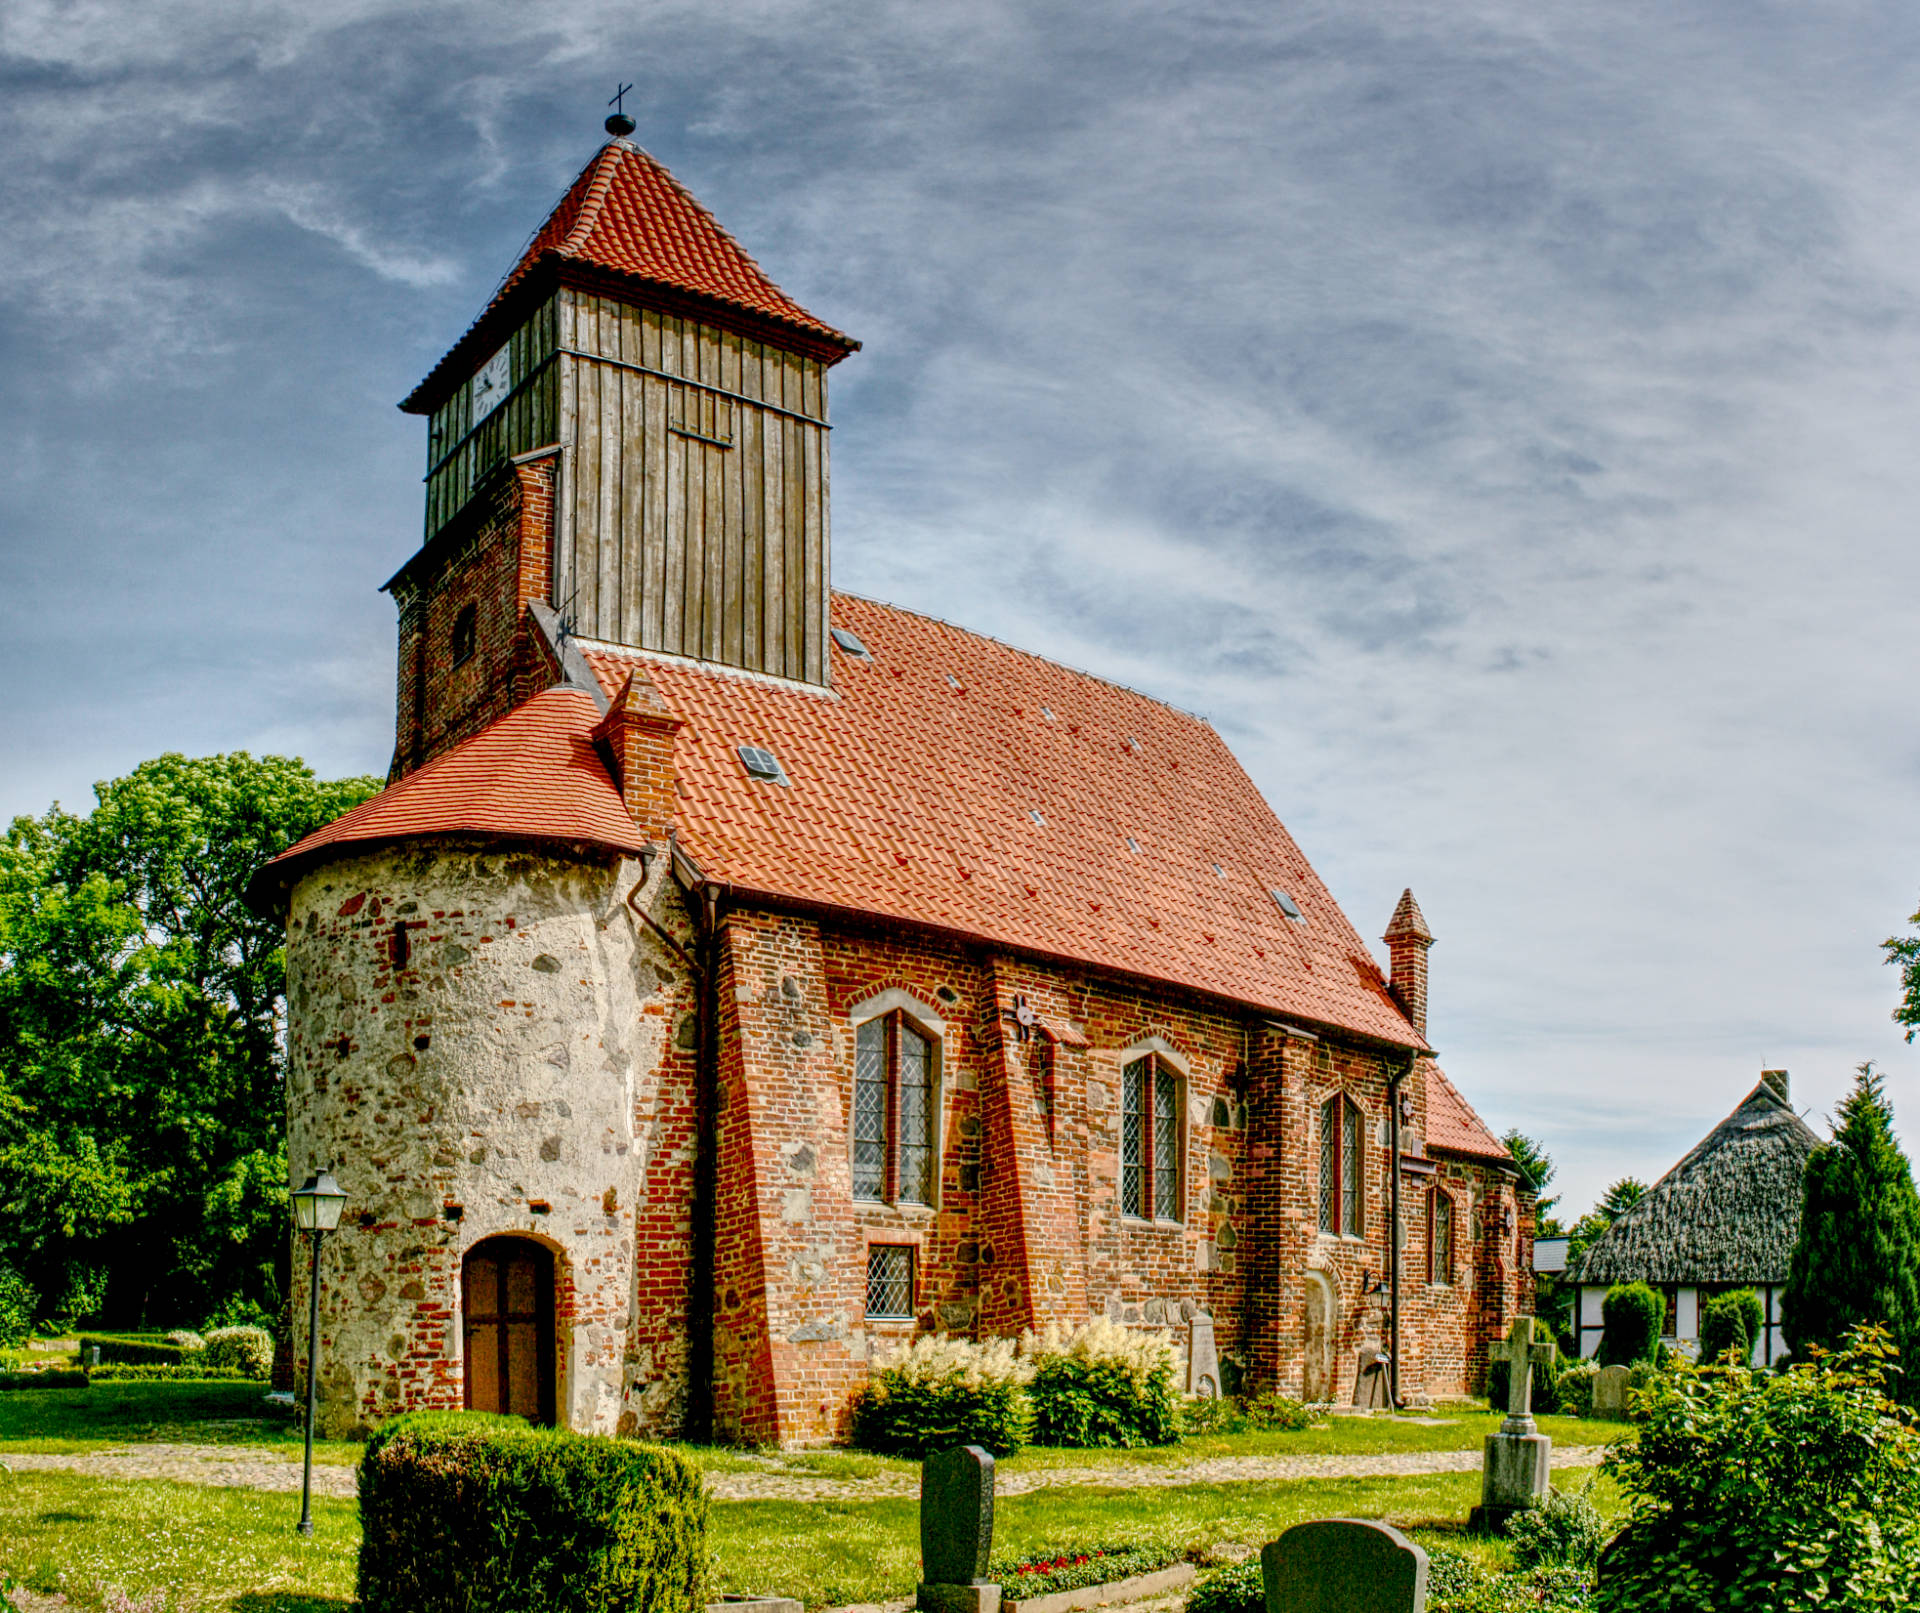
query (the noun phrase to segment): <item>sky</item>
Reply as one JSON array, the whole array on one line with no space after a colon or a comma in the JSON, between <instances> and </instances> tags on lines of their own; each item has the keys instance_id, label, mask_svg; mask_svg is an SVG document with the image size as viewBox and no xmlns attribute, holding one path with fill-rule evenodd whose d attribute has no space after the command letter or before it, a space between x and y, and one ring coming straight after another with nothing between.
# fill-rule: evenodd
<instances>
[{"instance_id":1,"label":"sky","mask_svg":"<svg viewBox=\"0 0 1920 1613\"><path fill-rule=\"evenodd\" d=\"M1899 988L1878 947L1920 903L1920 715L1911 696L1920 572L1920 9L1894 0L1279 4L678 4L6 0L0 40L0 816L88 805L92 785L164 750L298 753L325 775L384 772L392 747L394 611L377 587L419 543L425 423L393 407L459 335L599 141L607 96L627 80L640 143L669 166L801 304L865 344L832 374L835 583L942 616L1207 714L1369 939L1411 885L1435 933L1430 1038L1486 1121L1542 1140L1575 1213L1624 1173L1655 1179L1777 1065L1818 1130L1868 1057L1918 1137L1920 1057L1889 1019Z\"/></svg>"}]
</instances>

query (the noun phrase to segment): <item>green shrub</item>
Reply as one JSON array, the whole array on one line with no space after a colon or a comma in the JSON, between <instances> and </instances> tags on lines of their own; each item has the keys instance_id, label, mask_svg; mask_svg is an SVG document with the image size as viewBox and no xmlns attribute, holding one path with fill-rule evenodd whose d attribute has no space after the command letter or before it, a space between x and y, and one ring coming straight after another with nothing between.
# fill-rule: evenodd
<instances>
[{"instance_id":1,"label":"green shrub","mask_svg":"<svg viewBox=\"0 0 1920 1613\"><path fill-rule=\"evenodd\" d=\"M1920 1433L1885 1393L1895 1348L1882 1329L1856 1329L1841 1352L1778 1374L1739 1365L1707 1369L1679 1359L1644 1392L1639 1440L1614 1448L1605 1464L1629 1499L1629 1522L1601 1554L1594 1605L1602 1613L1657 1613L1670 1609L1738 1608L1756 1613L1810 1613L1814 1609L1911 1609L1920 1604Z\"/></svg>"},{"instance_id":2,"label":"green shrub","mask_svg":"<svg viewBox=\"0 0 1920 1613\"><path fill-rule=\"evenodd\" d=\"M1127 1448L1175 1443L1180 1435L1180 1398L1174 1386L1174 1354L1163 1334L1126 1328L1098 1316L1092 1322L1070 1331L1053 1322L1040 1334L1028 1333L1021 1347L1034 1366L1029 1392L1034 1410L1034 1443L1053 1446Z\"/></svg>"},{"instance_id":3,"label":"green shrub","mask_svg":"<svg viewBox=\"0 0 1920 1613\"><path fill-rule=\"evenodd\" d=\"M1599 1368L1597 1361L1589 1359L1576 1359L1567 1362L1559 1373L1556 1382L1557 1409L1561 1415L1587 1417L1592 1416L1593 1394Z\"/></svg>"},{"instance_id":4,"label":"green shrub","mask_svg":"<svg viewBox=\"0 0 1920 1613\"><path fill-rule=\"evenodd\" d=\"M1602 1307L1603 1331L1597 1358L1600 1365L1631 1365L1654 1359L1665 1317L1665 1300L1645 1283L1614 1286L1605 1296Z\"/></svg>"},{"instance_id":5,"label":"green shrub","mask_svg":"<svg viewBox=\"0 0 1920 1613\"><path fill-rule=\"evenodd\" d=\"M1300 1402L1272 1390L1253 1397L1189 1398L1181 1406L1181 1427L1184 1436L1243 1433L1253 1431L1297 1432L1312 1426L1318 1420L1314 1412Z\"/></svg>"},{"instance_id":6,"label":"green shrub","mask_svg":"<svg viewBox=\"0 0 1920 1613\"><path fill-rule=\"evenodd\" d=\"M870 1451L918 1457L964 1444L977 1444L998 1455L1012 1454L1028 1442L1033 1428L1033 1410L1026 1386L1033 1376L1032 1364L1021 1358L1011 1338L976 1343L943 1335L924 1335L879 1360L853 1408L853 1443Z\"/></svg>"},{"instance_id":7,"label":"green shrub","mask_svg":"<svg viewBox=\"0 0 1920 1613\"><path fill-rule=\"evenodd\" d=\"M1553 1414L1559 1411L1558 1381L1561 1368L1557 1356L1554 1361L1533 1371L1531 1391L1531 1410L1538 1414ZM1489 1363L1484 1388L1491 1410L1504 1411L1508 1404L1509 1364L1503 1360L1495 1360ZM1533 1321L1533 1339L1540 1344L1552 1343L1554 1336L1550 1324L1537 1316Z\"/></svg>"},{"instance_id":8,"label":"green shrub","mask_svg":"<svg viewBox=\"0 0 1920 1613\"><path fill-rule=\"evenodd\" d=\"M1754 1344L1764 1324L1764 1311L1758 1295L1751 1288L1726 1292L1708 1301L1700 1312L1699 1359L1702 1364L1716 1364L1732 1349L1739 1364L1747 1364L1751 1359Z\"/></svg>"},{"instance_id":9,"label":"green shrub","mask_svg":"<svg viewBox=\"0 0 1920 1613\"><path fill-rule=\"evenodd\" d=\"M1590 1478L1586 1487L1579 1492L1549 1489L1541 1505L1511 1516L1505 1530L1513 1544L1514 1562L1523 1569L1552 1566L1592 1569L1608 1533L1602 1518L1589 1496L1593 1482Z\"/></svg>"},{"instance_id":10,"label":"green shrub","mask_svg":"<svg viewBox=\"0 0 1920 1613\"><path fill-rule=\"evenodd\" d=\"M1019 1600L1109 1584L1160 1570L1179 1560L1180 1552L1165 1543L1138 1543L1132 1544L1068 1547L1017 1559L996 1559L989 1569L988 1580L1001 1584L1006 1600Z\"/></svg>"},{"instance_id":11,"label":"green shrub","mask_svg":"<svg viewBox=\"0 0 1920 1613\"><path fill-rule=\"evenodd\" d=\"M233 1368L252 1378L264 1381L271 1375L274 1348L272 1337L265 1329L250 1326L219 1329L207 1335L203 1355L205 1364L210 1367Z\"/></svg>"},{"instance_id":12,"label":"green shrub","mask_svg":"<svg viewBox=\"0 0 1920 1613\"><path fill-rule=\"evenodd\" d=\"M190 1353L201 1351L205 1348L206 1341L202 1335L191 1330L180 1329L169 1331L165 1336L165 1343Z\"/></svg>"},{"instance_id":13,"label":"green shrub","mask_svg":"<svg viewBox=\"0 0 1920 1613\"><path fill-rule=\"evenodd\" d=\"M674 1452L613 1438L529 1427L515 1419L463 1413L414 1413L386 1423L372 1436L359 1468L361 1535L358 1592L362 1613L543 1613L701 1613L704 1603L706 1501L697 1469Z\"/></svg>"},{"instance_id":14,"label":"green shrub","mask_svg":"<svg viewBox=\"0 0 1920 1613\"><path fill-rule=\"evenodd\" d=\"M99 1347L101 1364L181 1364L191 1352L179 1346L131 1336L97 1333L79 1334L79 1354L82 1364L91 1364L93 1347Z\"/></svg>"},{"instance_id":15,"label":"green shrub","mask_svg":"<svg viewBox=\"0 0 1920 1613\"><path fill-rule=\"evenodd\" d=\"M243 1326L264 1328L271 1334L275 1332L278 1318L252 1300L237 1294L233 1294L226 1297L206 1318L202 1330L208 1333L227 1328Z\"/></svg>"},{"instance_id":16,"label":"green shrub","mask_svg":"<svg viewBox=\"0 0 1920 1613\"><path fill-rule=\"evenodd\" d=\"M253 1379L253 1374L234 1368L212 1367L191 1363L179 1364L104 1364L100 1367L87 1369L88 1377L97 1382L151 1381L244 1381Z\"/></svg>"},{"instance_id":17,"label":"green shrub","mask_svg":"<svg viewBox=\"0 0 1920 1613\"><path fill-rule=\"evenodd\" d=\"M1185 1604L1186 1613L1265 1613L1264 1584L1260 1557L1256 1554L1240 1562L1214 1571L1199 1578L1188 1593Z\"/></svg>"},{"instance_id":18,"label":"green shrub","mask_svg":"<svg viewBox=\"0 0 1920 1613\"><path fill-rule=\"evenodd\" d=\"M1561 1567L1540 1567L1514 1572L1491 1572L1460 1551L1445 1545L1426 1545L1429 1561L1426 1613L1544 1613L1581 1613L1590 1606L1591 1577L1583 1571Z\"/></svg>"},{"instance_id":19,"label":"green shrub","mask_svg":"<svg viewBox=\"0 0 1920 1613\"><path fill-rule=\"evenodd\" d=\"M10 1265L0 1262L0 1348L23 1345L31 1335L38 1295L31 1285Z\"/></svg>"}]
</instances>

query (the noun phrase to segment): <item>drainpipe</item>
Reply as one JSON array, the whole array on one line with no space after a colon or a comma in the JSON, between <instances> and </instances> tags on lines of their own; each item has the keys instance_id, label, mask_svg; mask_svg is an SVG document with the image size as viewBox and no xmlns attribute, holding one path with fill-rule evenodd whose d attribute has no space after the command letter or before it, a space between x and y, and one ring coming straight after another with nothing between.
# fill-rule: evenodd
<instances>
[{"instance_id":1,"label":"drainpipe","mask_svg":"<svg viewBox=\"0 0 1920 1613\"><path fill-rule=\"evenodd\" d=\"M1394 1069L1389 1075L1388 1089L1390 1133L1390 1208L1388 1233L1389 1305L1389 1331L1388 1362L1390 1403L1398 1410L1402 1407L1399 1380L1401 1348L1401 1083L1412 1068L1411 1060L1406 1067Z\"/></svg>"}]
</instances>

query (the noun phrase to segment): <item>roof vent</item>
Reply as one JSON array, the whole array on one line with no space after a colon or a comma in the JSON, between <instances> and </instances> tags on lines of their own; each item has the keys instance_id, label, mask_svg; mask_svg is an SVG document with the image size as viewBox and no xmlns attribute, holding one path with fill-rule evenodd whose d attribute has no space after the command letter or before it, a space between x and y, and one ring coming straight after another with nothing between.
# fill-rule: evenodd
<instances>
[{"instance_id":1,"label":"roof vent","mask_svg":"<svg viewBox=\"0 0 1920 1613\"><path fill-rule=\"evenodd\" d=\"M840 628L831 628L831 638L838 647L847 654L871 660L870 653L862 641L853 632Z\"/></svg>"},{"instance_id":2,"label":"roof vent","mask_svg":"<svg viewBox=\"0 0 1920 1613\"><path fill-rule=\"evenodd\" d=\"M1126 843L1131 852L1138 854L1142 851L1140 843L1133 836L1126 836Z\"/></svg>"},{"instance_id":3,"label":"roof vent","mask_svg":"<svg viewBox=\"0 0 1920 1613\"><path fill-rule=\"evenodd\" d=\"M761 747L743 745L738 748L738 755L748 774L752 778L787 786L790 781L777 757L770 751Z\"/></svg>"},{"instance_id":4,"label":"roof vent","mask_svg":"<svg viewBox=\"0 0 1920 1613\"><path fill-rule=\"evenodd\" d=\"M1279 889L1272 889L1270 894L1283 913L1289 920L1300 923L1304 922L1303 911L1289 894Z\"/></svg>"},{"instance_id":5,"label":"roof vent","mask_svg":"<svg viewBox=\"0 0 1920 1613\"><path fill-rule=\"evenodd\" d=\"M1046 821L1041 812L1037 809L1030 809L1029 815L1032 821L1037 825L1042 826L1046 826Z\"/></svg>"},{"instance_id":6,"label":"roof vent","mask_svg":"<svg viewBox=\"0 0 1920 1613\"><path fill-rule=\"evenodd\" d=\"M958 679L952 673L945 674L945 680L949 687L956 690L960 689L961 685Z\"/></svg>"},{"instance_id":7,"label":"roof vent","mask_svg":"<svg viewBox=\"0 0 1920 1613\"><path fill-rule=\"evenodd\" d=\"M1126 747L1135 754L1141 754L1144 750L1137 738L1130 736L1125 741Z\"/></svg>"},{"instance_id":8,"label":"roof vent","mask_svg":"<svg viewBox=\"0 0 1920 1613\"><path fill-rule=\"evenodd\" d=\"M1218 879L1225 881L1228 877L1226 871L1222 865L1215 861L1211 866L1213 872Z\"/></svg>"},{"instance_id":9,"label":"roof vent","mask_svg":"<svg viewBox=\"0 0 1920 1613\"><path fill-rule=\"evenodd\" d=\"M1042 705L1039 709L1041 716L1046 720L1050 722L1055 721L1055 714L1048 706Z\"/></svg>"}]
</instances>

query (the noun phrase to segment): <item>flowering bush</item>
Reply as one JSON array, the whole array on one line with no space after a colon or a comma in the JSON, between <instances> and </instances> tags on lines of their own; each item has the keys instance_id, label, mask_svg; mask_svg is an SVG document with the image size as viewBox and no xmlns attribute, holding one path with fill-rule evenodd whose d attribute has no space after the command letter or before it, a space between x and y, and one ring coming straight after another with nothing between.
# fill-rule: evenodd
<instances>
[{"instance_id":1,"label":"flowering bush","mask_svg":"<svg viewBox=\"0 0 1920 1613\"><path fill-rule=\"evenodd\" d=\"M1100 1317L1079 1328L1068 1331L1055 1321L1039 1334L1027 1333L1021 1350L1033 1363L1032 1389L1036 1444L1083 1447L1130 1447L1176 1443L1180 1434L1180 1398L1174 1386L1174 1354L1166 1338L1157 1332L1127 1329Z\"/></svg>"},{"instance_id":2,"label":"flowering bush","mask_svg":"<svg viewBox=\"0 0 1920 1613\"><path fill-rule=\"evenodd\" d=\"M252 1378L264 1380L270 1377L273 1357L273 1339L264 1329L250 1326L216 1329L207 1335L203 1353L205 1366L219 1368L235 1368Z\"/></svg>"},{"instance_id":3,"label":"flowering bush","mask_svg":"<svg viewBox=\"0 0 1920 1613\"><path fill-rule=\"evenodd\" d=\"M1004 1599L1015 1601L1111 1583L1165 1568L1179 1559L1179 1552L1162 1543L1069 1548L1011 1561L997 1560L990 1566L988 1578L1001 1583Z\"/></svg>"},{"instance_id":4,"label":"flowering bush","mask_svg":"<svg viewBox=\"0 0 1920 1613\"><path fill-rule=\"evenodd\" d=\"M205 1340L201 1335L190 1330L181 1329L167 1332L165 1336L165 1344L189 1352L197 1352L205 1349Z\"/></svg>"},{"instance_id":5,"label":"flowering bush","mask_svg":"<svg viewBox=\"0 0 1920 1613\"><path fill-rule=\"evenodd\" d=\"M979 1343L938 1335L922 1335L907 1346L894 1348L876 1359L869 1382L853 1407L854 1443L877 1453L920 1456L966 1444L978 1444L997 1455L1009 1455L1028 1442L1033 1426L1033 1408L1026 1389L1035 1372L1010 1339L992 1339Z\"/></svg>"}]
</instances>

